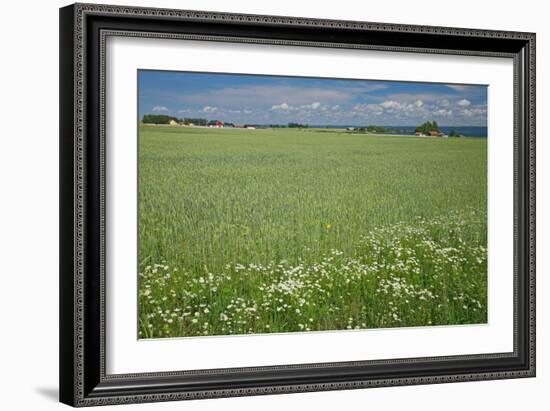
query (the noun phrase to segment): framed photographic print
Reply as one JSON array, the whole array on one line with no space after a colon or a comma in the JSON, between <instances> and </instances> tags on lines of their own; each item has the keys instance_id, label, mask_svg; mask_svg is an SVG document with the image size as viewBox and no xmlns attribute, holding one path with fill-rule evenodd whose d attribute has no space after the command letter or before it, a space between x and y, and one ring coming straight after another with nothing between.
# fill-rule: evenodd
<instances>
[{"instance_id":1,"label":"framed photographic print","mask_svg":"<svg viewBox=\"0 0 550 411\"><path fill-rule=\"evenodd\" d=\"M61 210L60 327L60 401L80 406L527 377L535 374L535 34L528 33L81 4L60 9L60 198Z\"/></svg>"}]
</instances>

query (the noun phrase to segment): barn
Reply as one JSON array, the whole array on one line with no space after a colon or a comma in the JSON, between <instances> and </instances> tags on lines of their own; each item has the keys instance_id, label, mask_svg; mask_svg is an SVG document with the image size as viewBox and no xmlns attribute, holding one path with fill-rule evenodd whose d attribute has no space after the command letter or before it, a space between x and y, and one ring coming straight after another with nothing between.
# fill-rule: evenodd
<instances>
[{"instance_id":1,"label":"barn","mask_svg":"<svg viewBox=\"0 0 550 411\"><path fill-rule=\"evenodd\" d=\"M208 122L208 127L215 128L221 128L225 125L224 124L222 121L218 120L213 120Z\"/></svg>"}]
</instances>

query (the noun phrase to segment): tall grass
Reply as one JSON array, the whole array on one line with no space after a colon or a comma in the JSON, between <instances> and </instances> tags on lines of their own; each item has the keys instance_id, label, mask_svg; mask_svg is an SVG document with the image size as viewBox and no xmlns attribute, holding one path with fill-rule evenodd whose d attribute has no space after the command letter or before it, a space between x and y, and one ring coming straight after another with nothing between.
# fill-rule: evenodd
<instances>
[{"instance_id":1,"label":"tall grass","mask_svg":"<svg viewBox=\"0 0 550 411\"><path fill-rule=\"evenodd\" d=\"M378 137L311 130L215 130L144 126L140 129L139 190L140 328L141 337L181 336L446 324L470 324L486 322L486 140Z\"/></svg>"}]
</instances>

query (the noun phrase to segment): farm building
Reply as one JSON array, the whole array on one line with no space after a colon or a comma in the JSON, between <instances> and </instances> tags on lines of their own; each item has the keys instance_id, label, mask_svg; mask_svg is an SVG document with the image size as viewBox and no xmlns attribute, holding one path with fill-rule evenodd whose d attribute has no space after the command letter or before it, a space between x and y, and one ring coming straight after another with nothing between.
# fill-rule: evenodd
<instances>
[{"instance_id":1,"label":"farm building","mask_svg":"<svg viewBox=\"0 0 550 411\"><path fill-rule=\"evenodd\" d=\"M429 133L418 132L418 131L414 133L417 136L425 136L440 137L444 137L444 135L442 132L438 131L429 131Z\"/></svg>"},{"instance_id":2,"label":"farm building","mask_svg":"<svg viewBox=\"0 0 550 411\"><path fill-rule=\"evenodd\" d=\"M214 120L207 123L208 127L216 128L220 128L224 126L224 123L222 121L218 120Z\"/></svg>"},{"instance_id":3,"label":"farm building","mask_svg":"<svg viewBox=\"0 0 550 411\"><path fill-rule=\"evenodd\" d=\"M175 126L173 125L178 125L180 124L176 121L172 119L171 121L170 119L169 125Z\"/></svg>"}]
</instances>

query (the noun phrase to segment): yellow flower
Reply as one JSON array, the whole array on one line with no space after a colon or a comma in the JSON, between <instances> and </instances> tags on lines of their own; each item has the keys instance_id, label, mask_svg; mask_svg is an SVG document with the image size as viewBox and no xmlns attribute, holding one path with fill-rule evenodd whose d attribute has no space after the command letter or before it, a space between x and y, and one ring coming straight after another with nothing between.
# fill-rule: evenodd
<instances>
[{"instance_id":1,"label":"yellow flower","mask_svg":"<svg viewBox=\"0 0 550 411\"><path fill-rule=\"evenodd\" d=\"M326 225L326 229L330 229L331 228L331 224L326 224L325 227Z\"/></svg>"}]
</instances>

